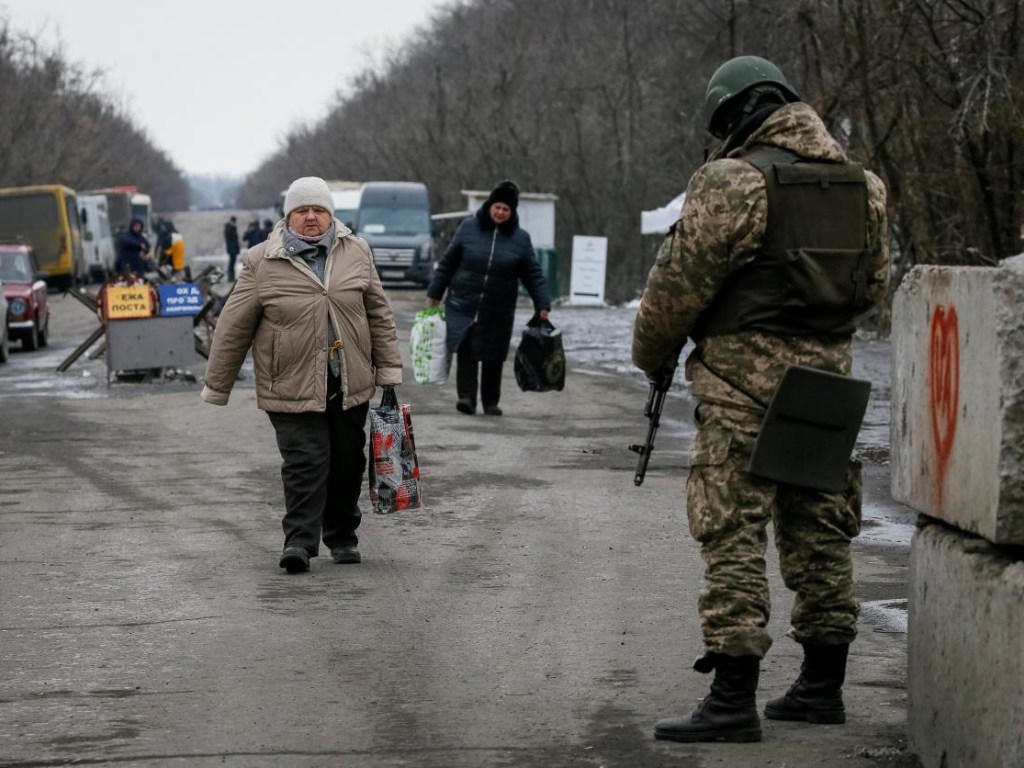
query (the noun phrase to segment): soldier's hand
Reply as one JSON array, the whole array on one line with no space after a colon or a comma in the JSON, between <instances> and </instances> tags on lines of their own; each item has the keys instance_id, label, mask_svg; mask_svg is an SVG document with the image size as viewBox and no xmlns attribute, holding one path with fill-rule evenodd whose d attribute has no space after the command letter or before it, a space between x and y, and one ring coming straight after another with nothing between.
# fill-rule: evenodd
<instances>
[{"instance_id":1,"label":"soldier's hand","mask_svg":"<svg viewBox=\"0 0 1024 768\"><path fill-rule=\"evenodd\" d=\"M648 375L650 382L654 385L656 389L663 390L668 390L671 386L674 378L675 368L662 367L658 370Z\"/></svg>"}]
</instances>

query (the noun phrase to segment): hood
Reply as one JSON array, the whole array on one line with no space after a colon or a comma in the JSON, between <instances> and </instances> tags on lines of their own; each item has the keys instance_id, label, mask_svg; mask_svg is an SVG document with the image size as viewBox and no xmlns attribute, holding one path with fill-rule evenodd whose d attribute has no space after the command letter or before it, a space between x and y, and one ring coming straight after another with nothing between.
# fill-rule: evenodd
<instances>
[{"instance_id":1,"label":"hood","mask_svg":"<svg viewBox=\"0 0 1024 768\"><path fill-rule=\"evenodd\" d=\"M494 230L496 226L503 235L511 236L518 229L519 221L517 209L513 209L510 218L498 226L491 217L489 211L490 203L485 201L478 209L475 215L477 221L481 229L485 232L490 232Z\"/></svg>"},{"instance_id":2,"label":"hood","mask_svg":"<svg viewBox=\"0 0 1024 768\"><path fill-rule=\"evenodd\" d=\"M822 120L811 106L802 102L795 102L782 107L769 116L761 126L753 132L743 145L729 153L730 157L743 155L762 147L781 148L795 153L804 159L846 163L848 159L846 153L828 131Z\"/></svg>"},{"instance_id":3,"label":"hood","mask_svg":"<svg viewBox=\"0 0 1024 768\"><path fill-rule=\"evenodd\" d=\"M31 297L33 293L32 288L33 282L15 282L4 280L2 282L2 293L8 300L16 298L27 298Z\"/></svg>"},{"instance_id":4,"label":"hood","mask_svg":"<svg viewBox=\"0 0 1024 768\"><path fill-rule=\"evenodd\" d=\"M420 247L425 244L429 244L432 240L431 235L424 233L419 234L397 235L364 234L360 236L373 248L397 248L395 249Z\"/></svg>"}]
</instances>

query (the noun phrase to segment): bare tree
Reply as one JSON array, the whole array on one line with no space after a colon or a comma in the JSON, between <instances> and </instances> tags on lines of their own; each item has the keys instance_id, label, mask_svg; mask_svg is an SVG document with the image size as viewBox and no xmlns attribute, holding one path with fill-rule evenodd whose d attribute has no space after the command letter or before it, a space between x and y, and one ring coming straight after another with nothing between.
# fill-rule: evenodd
<instances>
[{"instance_id":1,"label":"bare tree","mask_svg":"<svg viewBox=\"0 0 1024 768\"><path fill-rule=\"evenodd\" d=\"M244 183L242 194L245 205L266 205L301 171L352 179L411 178L428 183L435 207L452 210L462 206L461 188L484 188L511 176L525 189L558 194L558 248L566 264L573 233L609 236L609 298L628 299L641 288L655 243L639 234L639 212L676 196L702 160L705 143L704 89L719 63L738 54L760 54L780 64L805 100L815 106L852 157L878 172L887 183L898 272L920 262L989 264L1020 250L1024 78L1020 72L1021 0L556 0L478 0L445 7L417 38L359 77L320 124L297 130Z\"/></svg>"},{"instance_id":2,"label":"bare tree","mask_svg":"<svg viewBox=\"0 0 1024 768\"><path fill-rule=\"evenodd\" d=\"M188 206L188 185L180 170L100 91L102 76L69 63L60 52L46 49L31 36L13 32L6 23L0 23L0 102L5 106L0 112L0 185L7 186L59 183L78 189L113 185L134 184L151 195L160 210L184 209Z\"/></svg>"}]
</instances>

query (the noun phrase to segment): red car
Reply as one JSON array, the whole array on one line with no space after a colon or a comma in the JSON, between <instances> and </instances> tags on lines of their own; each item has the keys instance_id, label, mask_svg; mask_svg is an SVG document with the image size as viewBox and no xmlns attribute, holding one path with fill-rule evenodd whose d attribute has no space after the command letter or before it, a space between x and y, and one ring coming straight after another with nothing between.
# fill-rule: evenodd
<instances>
[{"instance_id":1,"label":"red car","mask_svg":"<svg viewBox=\"0 0 1024 768\"><path fill-rule=\"evenodd\" d=\"M49 316L46 284L39 272L35 256L30 246L22 244L0 244L0 281L7 304L6 323L10 342L20 339L24 350L33 350L47 345Z\"/></svg>"}]
</instances>

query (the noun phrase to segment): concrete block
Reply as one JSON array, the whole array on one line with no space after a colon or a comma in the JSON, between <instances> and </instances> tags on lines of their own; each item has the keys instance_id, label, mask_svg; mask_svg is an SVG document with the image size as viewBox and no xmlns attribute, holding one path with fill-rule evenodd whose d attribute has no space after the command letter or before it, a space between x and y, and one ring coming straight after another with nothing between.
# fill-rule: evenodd
<instances>
[{"instance_id":1,"label":"concrete block","mask_svg":"<svg viewBox=\"0 0 1024 768\"><path fill-rule=\"evenodd\" d=\"M1007 768L1024 766L1024 561L982 539L924 518L924 524L916 531L911 544L908 610L908 747L919 756L923 768Z\"/></svg>"},{"instance_id":2,"label":"concrete block","mask_svg":"<svg viewBox=\"0 0 1024 768\"><path fill-rule=\"evenodd\" d=\"M893 301L891 422L892 490L894 498L936 518L1000 544L1024 544L1024 255L1003 262L999 267L916 267L904 278Z\"/></svg>"}]
</instances>

